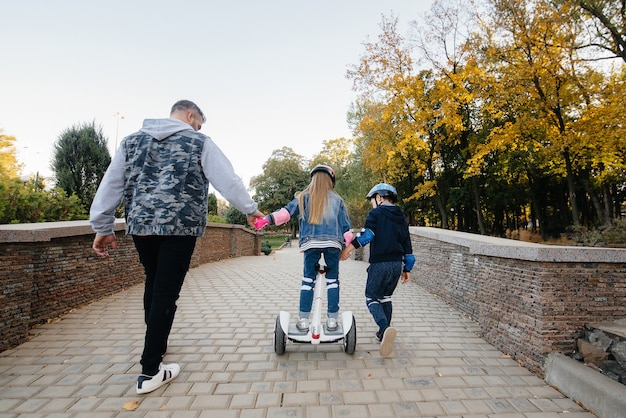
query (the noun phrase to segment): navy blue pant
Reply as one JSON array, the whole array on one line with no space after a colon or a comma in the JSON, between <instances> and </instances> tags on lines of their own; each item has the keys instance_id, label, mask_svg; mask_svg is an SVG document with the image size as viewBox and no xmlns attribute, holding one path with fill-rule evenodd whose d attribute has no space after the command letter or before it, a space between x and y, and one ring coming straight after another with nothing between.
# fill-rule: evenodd
<instances>
[{"instance_id":1,"label":"navy blue pant","mask_svg":"<svg viewBox=\"0 0 626 418\"><path fill-rule=\"evenodd\" d=\"M403 264L401 260L396 262L383 262L370 264L367 270L368 274L365 291L366 303L368 309L379 328L378 332L381 336L384 331L390 325L392 317L392 306L391 297L395 290L402 272Z\"/></svg>"},{"instance_id":2,"label":"navy blue pant","mask_svg":"<svg viewBox=\"0 0 626 418\"><path fill-rule=\"evenodd\" d=\"M176 302L179 297L185 276L189 269L190 261L195 247L196 237L192 236L133 236L133 240L146 275L146 279L143 299L146 330L143 354L141 358L142 374L155 375L158 369L167 348L167 342L177 307Z\"/></svg>"}]
</instances>

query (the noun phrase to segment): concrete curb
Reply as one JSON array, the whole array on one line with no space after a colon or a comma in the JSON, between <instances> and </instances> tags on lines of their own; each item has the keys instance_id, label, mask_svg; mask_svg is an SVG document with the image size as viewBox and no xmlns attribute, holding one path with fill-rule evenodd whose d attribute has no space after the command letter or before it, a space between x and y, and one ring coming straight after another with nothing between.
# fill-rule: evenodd
<instances>
[{"instance_id":1,"label":"concrete curb","mask_svg":"<svg viewBox=\"0 0 626 418\"><path fill-rule=\"evenodd\" d=\"M626 409L626 387L577 361L560 353L550 353L545 361L545 381L556 388L570 398L582 404L586 408L601 418L624 418Z\"/></svg>"}]
</instances>

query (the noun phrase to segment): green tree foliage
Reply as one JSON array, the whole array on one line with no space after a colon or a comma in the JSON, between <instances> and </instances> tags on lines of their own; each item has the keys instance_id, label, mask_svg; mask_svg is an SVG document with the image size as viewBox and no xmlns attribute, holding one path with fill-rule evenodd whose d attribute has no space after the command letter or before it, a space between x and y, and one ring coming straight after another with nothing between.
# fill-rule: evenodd
<instances>
[{"instance_id":1,"label":"green tree foliage","mask_svg":"<svg viewBox=\"0 0 626 418\"><path fill-rule=\"evenodd\" d=\"M76 125L63 131L54 145L54 152L51 167L55 174L57 186L63 189L69 195L75 194L79 199L83 207L88 211L98 186L105 172L111 161L111 157L107 147L107 140L104 135L101 127L96 127L95 122Z\"/></svg>"},{"instance_id":2,"label":"green tree foliage","mask_svg":"<svg viewBox=\"0 0 626 418\"><path fill-rule=\"evenodd\" d=\"M18 178L0 181L0 224L63 221L86 219L86 213L76 195L68 196L60 187L49 190L44 190L44 178L33 178L25 182Z\"/></svg>"},{"instance_id":3,"label":"green tree foliage","mask_svg":"<svg viewBox=\"0 0 626 418\"><path fill-rule=\"evenodd\" d=\"M284 147L273 151L271 156L263 165L263 173L252 178L250 182L251 187L256 191L254 198L259 203L259 210L265 213L270 213L279 209L294 199L297 193L303 190L309 184L309 172L306 168L306 162L304 158L289 147ZM297 230L297 219L291 219L288 225L291 231L291 236L294 238Z\"/></svg>"},{"instance_id":4,"label":"green tree foliage","mask_svg":"<svg viewBox=\"0 0 626 418\"><path fill-rule=\"evenodd\" d=\"M296 193L304 189L309 181L309 174L306 168L306 163L303 157L295 152L290 147L285 147L273 151L271 156L263 165L263 173L252 178L250 182L251 187L255 189L254 199L259 203L259 209L263 212L271 212L279 209L293 199Z\"/></svg>"},{"instance_id":5,"label":"green tree foliage","mask_svg":"<svg viewBox=\"0 0 626 418\"><path fill-rule=\"evenodd\" d=\"M208 200L208 206L207 211L209 216L214 215L218 215L218 204L216 195L213 193L209 193Z\"/></svg>"},{"instance_id":6,"label":"green tree foliage","mask_svg":"<svg viewBox=\"0 0 626 418\"><path fill-rule=\"evenodd\" d=\"M80 205L77 197L73 195L69 197L62 189L56 188L47 191L44 177L36 175L27 180L20 179L21 166L18 162L15 153L15 137L4 135L0 130L0 224L24 223L86 219L85 210Z\"/></svg>"},{"instance_id":7,"label":"green tree foliage","mask_svg":"<svg viewBox=\"0 0 626 418\"><path fill-rule=\"evenodd\" d=\"M225 213L225 217L226 223L230 224L241 225L247 225L247 219L246 215L233 206L229 206Z\"/></svg>"}]
</instances>

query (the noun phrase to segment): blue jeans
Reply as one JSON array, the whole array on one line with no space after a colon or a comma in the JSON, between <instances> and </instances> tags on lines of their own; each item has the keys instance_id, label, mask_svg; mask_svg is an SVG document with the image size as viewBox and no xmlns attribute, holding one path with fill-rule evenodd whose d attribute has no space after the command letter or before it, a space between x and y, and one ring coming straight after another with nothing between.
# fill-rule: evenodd
<instances>
[{"instance_id":1,"label":"blue jeans","mask_svg":"<svg viewBox=\"0 0 626 418\"><path fill-rule=\"evenodd\" d=\"M328 317L338 318L339 308L339 299L340 289L338 276L339 274L339 260L340 250L336 248L313 248L304 252L304 271L300 295L300 300L299 313L300 317L308 318L311 312L314 295L314 291L317 274L316 267L323 253L326 267L327 305L327 311Z\"/></svg>"},{"instance_id":2,"label":"blue jeans","mask_svg":"<svg viewBox=\"0 0 626 418\"><path fill-rule=\"evenodd\" d=\"M368 309L379 328L378 333L382 334L386 328L390 326L392 315L392 307L391 296L395 290L402 272L403 265L401 260L396 262L383 262L370 264L367 270L368 274L365 291L366 303Z\"/></svg>"},{"instance_id":3,"label":"blue jeans","mask_svg":"<svg viewBox=\"0 0 626 418\"><path fill-rule=\"evenodd\" d=\"M143 300L146 329L144 348L140 362L142 366L142 374L151 375L156 374L167 347L167 341L174 319L177 307L176 302L179 296L190 262L195 246L196 236L139 236L133 235L133 240L146 275Z\"/></svg>"}]
</instances>

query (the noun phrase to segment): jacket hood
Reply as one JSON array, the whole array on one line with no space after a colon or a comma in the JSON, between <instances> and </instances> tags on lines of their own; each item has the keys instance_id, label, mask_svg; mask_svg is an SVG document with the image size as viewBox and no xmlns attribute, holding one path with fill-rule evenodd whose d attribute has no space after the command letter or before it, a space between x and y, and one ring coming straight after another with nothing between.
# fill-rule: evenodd
<instances>
[{"instance_id":1,"label":"jacket hood","mask_svg":"<svg viewBox=\"0 0 626 418\"><path fill-rule=\"evenodd\" d=\"M396 222L405 221L405 216L401 208L395 205L383 205L378 207L378 208L383 215L391 219Z\"/></svg>"},{"instance_id":2,"label":"jacket hood","mask_svg":"<svg viewBox=\"0 0 626 418\"><path fill-rule=\"evenodd\" d=\"M170 136L178 132L185 130L194 130L191 126L177 119L171 118L164 118L162 119L145 119L142 127L139 131L145 133L156 139L157 141L161 141Z\"/></svg>"}]
</instances>

